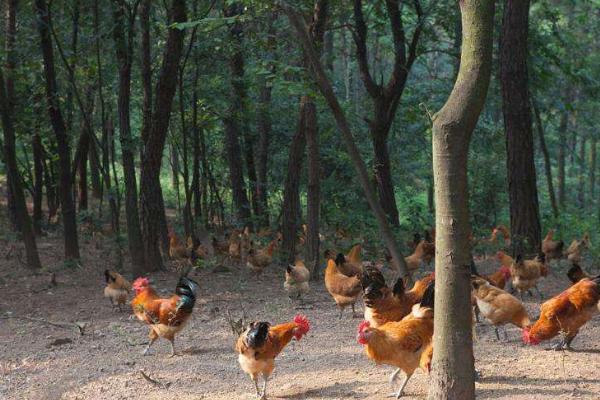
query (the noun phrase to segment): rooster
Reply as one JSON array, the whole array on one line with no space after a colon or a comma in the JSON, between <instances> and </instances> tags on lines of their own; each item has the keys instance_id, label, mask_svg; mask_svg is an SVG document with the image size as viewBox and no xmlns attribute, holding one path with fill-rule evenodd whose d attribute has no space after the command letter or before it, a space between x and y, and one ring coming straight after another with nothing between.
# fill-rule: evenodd
<instances>
[{"instance_id":1,"label":"rooster","mask_svg":"<svg viewBox=\"0 0 600 400\"><path fill-rule=\"evenodd\" d=\"M324 279L326 288L333 298L340 311L339 317L341 318L345 307L349 305L352 307L353 316L355 316L355 304L357 299L361 292L361 282L359 276L348 276L341 272L340 268L345 262L345 256L341 253L336 256L335 261L331 259L328 260Z\"/></svg>"},{"instance_id":2,"label":"rooster","mask_svg":"<svg viewBox=\"0 0 600 400\"><path fill-rule=\"evenodd\" d=\"M291 300L293 298L299 299L309 291L309 285L310 273L303 261L297 260L294 265L290 265L286 268L284 288Z\"/></svg>"},{"instance_id":3,"label":"rooster","mask_svg":"<svg viewBox=\"0 0 600 400\"><path fill-rule=\"evenodd\" d=\"M591 279L590 275L584 271L582 269L578 264L573 264L573 266L568 270L567 275L570 281L574 284L585 278Z\"/></svg>"},{"instance_id":4,"label":"rooster","mask_svg":"<svg viewBox=\"0 0 600 400\"><path fill-rule=\"evenodd\" d=\"M543 341L555 338L560 332L564 334L563 339L552 348L556 350L570 349L570 345L582 326L590 320L598 311L598 303L600 299L600 275L591 279L584 278L558 295L552 298L541 305L541 311L539 319L532 325L523 329L522 336L524 344L536 345Z\"/></svg>"},{"instance_id":5,"label":"rooster","mask_svg":"<svg viewBox=\"0 0 600 400\"><path fill-rule=\"evenodd\" d=\"M372 268L367 268L361 279L365 309L364 317L366 321L370 322L370 326L376 328L388 322L395 321L399 321L411 312L413 305L420 302L427 287L434 279L433 273L426 277L417 281L410 291L405 291L404 282L400 276L397 281L392 290L386 285L383 275L378 269Z\"/></svg>"},{"instance_id":6,"label":"rooster","mask_svg":"<svg viewBox=\"0 0 600 400\"><path fill-rule=\"evenodd\" d=\"M501 289L493 286L486 280L475 276L472 281L473 293L477 306L480 311L490 322L494 326L497 339L500 340L498 327L510 323L520 328L524 328L530 324L530 320L523 304L515 297ZM506 330L504 331L505 337L508 338Z\"/></svg>"},{"instance_id":7,"label":"rooster","mask_svg":"<svg viewBox=\"0 0 600 400\"><path fill-rule=\"evenodd\" d=\"M104 272L106 282L106 286L104 289L104 296L110 299L112 307L117 306L120 312L122 311L121 306L127 302L128 295L131 288L131 284L118 273L107 269Z\"/></svg>"},{"instance_id":8,"label":"rooster","mask_svg":"<svg viewBox=\"0 0 600 400\"><path fill-rule=\"evenodd\" d=\"M542 242L542 251L545 256L547 261L549 262L554 259L559 260L562 256L564 245L564 241L558 241L554 240L555 229L550 229Z\"/></svg>"},{"instance_id":9,"label":"rooster","mask_svg":"<svg viewBox=\"0 0 600 400\"><path fill-rule=\"evenodd\" d=\"M144 355L148 354L149 349L158 338L162 337L170 341L171 345L171 356L176 355L174 342L175 336L185 325L188 321L192 313L196 300L196 292L198 288L198 284L194 281L186 277L180 278L175 290L175 294L168 298L160 298L154 289L150 286L148 278L140 277L134 281L133 286L136 295L131 303L133 311L137 318L150 326L150 341L143 353Z\"/></svg>"},{"instance_id":10,"label":"rooster","mask_svg":"<svg viewBox=\"0 0 600 400\"><path fill-rule=\"evenodd\" d=\"M293 338L299 340L310 331L310 324L307 318L302 315L297 315L291 322L273 326L267 322L254 322L250 323L246 330L241 334L236 343L236 350L238 354L238 361L243 371L250 375L255 387L257 395L262 399L266 399L266 392L267 382L274 369L274 359L287 345ZM259 389L258 384L258 378L262 373L263 381L262 394Z\"/></svg>"},{"instance_id":11,"label":"rooster","mask_svg":"<svg viewBox=\"0 0 600 400\"><path fill-rule=\"evenodd\" d=\"M482 278L490 283L491 285L500 289L504 289L507 281L509 281L511 277L510 266L502 265L498 270L491 274L487 275L480 275L478 272L474 262L471 262L471 274L476 276Z\"/></svg>"},{"instance_id":12,"label":"rooster","mask_svg":"<svg viewBox=\"0 0 600 400\"><path fill-rule=\"evenodd\" d=\"M425 370L429 371L432 351L434 286L432 283L427 289L420 304L415 304L410 314L400 321L387 323L377 328L371 326L370 322L366 321L361 322L358 328L357 342L365 346L366 355L377 364L385 364L397 367L396 371L390 376L390 383L393 384L400 371L404 371L406 377L395 394L396 398L400 398L408 381L416 369L420 367Z\"/></svg>"},{"instance_id":13,"label":"rooster","mask_svg":"<svg viewBox=\"0 0 600 400\"><path fill-rule=\"evenodd\" d=\"M498 251L497 256L503 266L509 265L512 279L512 285L520 294L522 300L523 292L528 291L534 287L542 299L542 295L537 286L538 280L543 277L546 277L548 273L548 269L545 263L545 255L542 253L532 260L523 260L522 256L518 255L516 260L501 251Z\"/></svg>"}]
</instances>

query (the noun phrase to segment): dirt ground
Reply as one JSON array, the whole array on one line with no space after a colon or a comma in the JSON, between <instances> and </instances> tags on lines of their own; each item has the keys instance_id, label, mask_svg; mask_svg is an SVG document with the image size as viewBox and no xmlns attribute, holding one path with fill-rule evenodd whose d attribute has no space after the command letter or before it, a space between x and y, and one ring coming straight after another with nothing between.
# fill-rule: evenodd
<instances>
[{"instance_id":1,"label":"dirt ground","mask_svg":"<svg viewBox=\"0 0 600 400\"><path fill-rule=\"evenodd\" d=\"M234 338L225 317L228 308L234 316L241 316L241 303L249 320L265 320L277 323L291 319L297 313L283 292L283 271L274 265L258 280L239 273L234 269L229 272L202 271L191 276L200 283L199 301L189 324L177 337L176 345L181 355L170 359L168 342L159 340L146 357L141 354L147 339L147 327L137 320L129 319L130 310L120 313L112 310L107 299L103 298L103 269L114 268L115 255L106 242L100 245L82 240L83 267L66 267L61 264L62 242L52 235L41 240L40 248L46 268L43 273L33 275L24 270L19 260L20 247L12 242L0 242L0 399L31 400L74 399L254 399L252 382L240 369L233 348ZM276 368L268 389L269 399L382 399L392 392L387 379L392 370L389 366L374 366L354 339L359 320L347 314L339 321L333 302L321 282L312 283L308 309L302 310L312 322L312 331L300 342L292 342L276 360ZM475 346L476 366L483 378L476 384L478 399L600 399L600 318L596 317L584 327L574 342L575 352L544 351L553 343L545 343L537 347L526 347L521 343L519 329L508 327L509 341L498 342L489 324L477 325L478 340ZM405 390L405 398L426 398L428 376L419 371L412 377ZM540 288L546 299L569 286L562 271L541 282ZM166 296L175 288L176 273L151 274L152 283ZM539 314L539 298L527 298L527 307L531 315ZM495 269L494 260L480 266L481 273ZM55 271L57 286L50 286L50 271ZM64 327L51 326L37 319L70 325ZM87 324L81 336L74 323ZM159 383L146 381L140 371Z\"/></svg>"}]
</instances>

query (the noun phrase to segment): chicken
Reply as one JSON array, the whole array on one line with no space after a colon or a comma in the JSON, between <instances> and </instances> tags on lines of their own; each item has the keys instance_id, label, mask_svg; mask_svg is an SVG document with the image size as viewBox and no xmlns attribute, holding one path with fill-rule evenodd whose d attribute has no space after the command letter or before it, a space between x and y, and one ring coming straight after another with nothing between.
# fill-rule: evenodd
<instances>
[{"instance_id":1,"label":"chicken","mask_svg":"<svg viewBox=\"0 0 600 400\"><path fill-rule=\"evenodd\" d=\"M106 281L106 285L104 289L104 296L110 299L112 307L117 306L120 312L121 310L121 305L126 304L128 296L131 289L131 284L118 273L107 269L104 273Z\"/></svg>"},{"instance_id":2,"label":"chicken","mask_svg":"<svg viewBox=\"0 0 600 400\"><path fill-rule=\"evenodd\" d=\"M552 339L562 332L564 336L559 343L553 347L555 350L570 349L570 345L582 326L590 320L598 311L598 303L600 299L600 275L591 279L584 278L558 295L545 302L541 306L539 319L532 325L523 329L522 336L524 344L536 345L543 341Z\"/></svg>"},{"instance_id":3,"label":"chicken","mask_svg":"<svg viewBox=\"0 0 600 400\"><path fill-rule=\"evenodd\" d=\"M592 277L584 271L582 269L578 264L573 264L573 266L568 270L567 275L570 281L574 284L585 278L586 278L590 279Z\"/></svg>"},{"instance_id":4,"label":"chicken","mask_svg":"<svg viewBox=\"0 0 600 400\"><path fill-rule=\"evenodd\" d=\"M416 282L413 288L409 291L405 291L404 282L400 276L391 291L387 285L381 272L374 268L367 268L362 277L361 282L363 289L363 297L365 305L364 319L370 323L370 326L376 328L388 322L399 321L411 312L412 306L421 301L426 288L434 279L434 273Z\"/></svg>"},{"instance_id":5,"label":"chicken","mask_svg":"<svg viewBox=\"0 0 600 400\"><path fill-rule=\"evenodd\" d=\"M586 233L581 240L574 239L571 243L569 247L565 250L564 254L567 258L572 264L580 264L582 261L582 255L585 250L589 249L590 245L589 233Z\"/></svg>"},{"instance_id":6,"label":"chicken","mask_svg":"<svg viewBox=\"0 0 600 400\"><path fill-rule=\"evenodd\" d=\"M362 251L362 246L360 243L356 243L358 244L353 245L349 252L346 256L346 261L350 263L358 264L362 264L362 259L361 255Z\"/></svg>"},{"instance_id":7,"label":"chicken","mask_svg":"<svg viewBox=\"0 0 600 400\"><path fill-rule=\"evenodd\" d=\"M238 361L243 371L250 375L255 387L257 395L262 399L266 399L266 390L267 382L274 369L274 359L286 346L293 338L299 340L310 331L310 324L307 318L302 315L297 315L292 322L272 326L267 322L254 322L250 323L246 330L241 334L236 343L236 350L238 354ZM263 381L262 394L259 389L258 384L259 375L263 375Z\"/></svg>"},{"instance_id":8,"label":"chicken","mask_svg":"<svg viewBox=\"0 0 600 400\"><path fill-rule=\"evenodd\" d=\"M491 285L487 280L479 277L475 277L472 281L473 293L479 310L495 328L496 337L500 341L498 327L510 323L520 328L524 328L530 325L530 320L523 304L515 297L501 289ZM506 339L508 336L506 330L504 330Z\"/></svg>"},{"instance_id":9,"label":"chicken","mask_svg":"<svg viewBox=\"0 0 600 400\"><path fill-rule=\"evenodd\" d=\"M178 260L189 259L191 252L185 244L183 244L178 236L173 230L169 230L168 237L169 235L169 256L173 259Z\"/></svg>"},{"instance_id":10,"label":"chicken","mask_svg":"<svg viewBox=\"0 0 600 400\"><path fill-rule=\"evenodd\" d=\"M511 245L510 231L507 227L501 224L496 227L495 230L496 233L500 233L503 237L504 243L505 248L509 248Z\"/></svg>"},{"instance_id":11,"label":"chicken","mask_svg":"<svg viewBox=\"0 0 600 400\"><path fill-rule=\"evenodd\" d=\"M392 385L401 370L407 375L395 394L396 398L400 398L408 381L416 369L420 367L428 372L432 353L433 317L433 309L434 287L432 283L427 289L420 304L414 304L411 313L400 321L387 323L379 327L372 327L370 321L364 321L359 325L357 339L358 343L365 346L365 354L377 364L385 364L397 367L396 371L389 378Z\"/></svg>"},{"instance_id":12,"label":"chicken","mask_svg":"<svg viewBox=\"0 0 600 400\"><path fill-rule=\"evenodd\" d=\"M539 255L533 260L523 260L522 256L518 255L515 261L502 251L498 251L497 256L503 266L509 266L511 274L513 288L519 291L522 300L523 292L528 291L534 287L542 299L542 295L537 286L538 280L543 277L546 277L548 273L548 269L545 263L545 257L543 253Z\"/></svg>"},{"instance_id":13,"label":"chicken","mask_svg":"<svg viewBox=\"0 0 600 400\"><path fill-rule=\"evenodd\" d=\"M261 250L255 250L252 246L252 244L247 256L246 263L248 267L253 272L258 275L264 270L264 268L271 264L273 257L274 250L278 243L279 239L277 238L269 243L267 247Z\"/></svg>"},{"instance_id":14,"label":"chicken","mask_svg":"<svg viewBox=\"0 0 600 400\"><path fill-rule=\"evenodd\" d=\"M340 310L340 319L342 316L344 308L350 305L352 307L353 315L355 317L355 304L357 299L361 292L361 282L359 276L347 276L338 269L345 263L345 256L340 253L335 260L328 259L324 279L326 288L333 298L337 306Z\"/></svg>"},{"instance_id":15,"label":"chicken","mask_svg":"<svg viewBox=\"0 0 600 400\"><path fill-rule=\"evenodd\" d=\"M310 273L303 261L297 260L294 265L290 265L286 268L284 288L291 300L292 299L299 299L309 291L309 285Z\"/></svg>"},{"instance_id":16,"label":"chicken","mask_svg":"<svg viewBox=\"0 0 600 400\"><path fill-rule=\"evenodd\" d=\"M487 281L493 286L504 290L507 281L511 278L510 266L503 265L495 272L491 274L487 275L480 275L477 270L473 261L471 267L471 274L476 276L482 278Z\"/></svg>"},{"instance_id":17,"label":"chicken","mask_svg":"<svg viewBox=\"0 0 600 400\"><path fill-rule=\"evenodd\" d=\"M564 244L563 240L559 241L553 240L555 229L550 229L542 242L542 251L546 257L546 261L550 262L551 260L556 259L561 259L562 255Z\"/></svg>"},{"instance_id":18,"label":"chicken","mask_svg":"<svg viewBox=\"0 0 600 400\"><path fill-rule=\"evenodd\" d=\"M405 261L407 265L409 274L410 274L412 280L412 274L417 271L420 267L422 263L429 263L435 254L435 247L432 243L422 240L416 247L413 253L405 258Z\"/></svg>"},{"instance_id":19,"label":"chicken","mask_svg":"<svg viewBox=\"0 0 600 400\"><path fill-rule=\"evenodd\" d=\"M134 314L137 318L150 326L150 341L142 354L146 355L152 345L159 337L163 337L171 342L171 356L176 355L174 343L175 336L185 325L188 321L192 313L196 299L196 292L198 288L198 284L194 281L186 277L180 278L175 290L175 294L168 298L160 298L154 289L150 286L148 278L140 277L134 281L133 286L136 295L131 303Z\"/></svg>"}]
</instances>

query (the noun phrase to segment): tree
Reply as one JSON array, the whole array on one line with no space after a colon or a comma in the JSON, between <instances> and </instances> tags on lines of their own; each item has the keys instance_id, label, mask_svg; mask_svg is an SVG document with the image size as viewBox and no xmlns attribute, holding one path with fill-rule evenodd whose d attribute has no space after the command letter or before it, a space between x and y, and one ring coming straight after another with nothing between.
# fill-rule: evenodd
<instances>
[{"instance_id":1,"label":"tree","mask_svg":"<svg viewBox=\"0 0 600 400\"><path fill-rule=\"evenodd\" d=\"M502 90L504 122L506 138L507 158L507 170L513 255L528 253L539 253L541 246L541 234L535 165L531 113L528 86L527 57L527 46L529 6L529 0L520 1L508 0L505 2L500 51L500 77Z\"/></svg>"},{"instance_id":2,"label":"tree","mask_svg":"<svg viewBox=\"0 0 600 400\"><path fill-rule=\"evenodd\" d=\"M536 124L540 145L540 149L542 152L544 159L545 172L546 176L550 201L554 216L557 218L559 217L559 211L556 199L552 175L552 168L549 154L548 149L546 145L544 128L542 122L540 114L538 108L532 99L532 106L534 113Z\"/></svg>"},{"instance_id":3,"label":"tree","mask_svg":"<svg viewBox=\"0 0 600 400\"><path fill-rule=\"evenodd\" d=\"M472 319L470 311L470 253L469 236L470 232L467 169L469 143L486 98L492 67L494 0L463 0L459 2L461 10L463 35L460 66L454 87L447 101L440 111L433 116L433 162L436 211L436 253L435 266L436 280L433 346L434 350L429 395L429 399L455 399L467 400L475 398L472 338Z\"/></svg>"},{"instance_id":4,"label":"tree","mask_svg":"<svg viewBox=\"0 0 600 400\"><path fill-rule=\"evenodd\" d=\"M37 16L37 27L40 38L40 44L43 57L43 65L48 112L56 140L59 159L60 189L60 200L62 212L64 231L65 257L69 260L79 258L79 249L77 232L76 215L72 189L70 146L63 117L60 108L58 87L56 81L56 77L48 8L45 0L34 0L34 11Z\"/></svg>"},{"instance_id":5,"label":"tree","mask_svg":"<svg viewBox=\"0 0 600 400\"><path fill-rule=\"evenodd\" d=\"M391 172L388 145L389 132L410 71L417 56L417 47L422 30L423 11L419 0L412 1L417 17L417 23L412 38L408 44L408 53L402 13L399 0L385 0L386 8L392 32L394 47L394 59L391 75L386 85L376 83L369 66L367 39L367 25L364 18L362 0L354 0L354 7L356 55L363 83L374 105L374 115L368 121L374 152L374 170L380 202L391 223L396 226L400 225Z\"/></svg>"},{"instance_id":6,"label":"tree","mask_svg":"<svg viewBox=\"0 0 600 400\"><path fill-rule=\"evenodd\" d=\"M152 114L150 130L144 141L144 148L141 166L140 201L142 228L146 264L145 271L154 271L162 268L162 259L159 247L160 234L164 229L161 225L164 220L164 206L159 177L171 112L172 103L176 88L178 67L183 47L184 31L178 28L170 27L164 51L162 63L155 90L155 99ZM180 23L186 20L185 0L173 0L169 11L170 23Z\"/></svg>"},{"instance_id":7,"label":"tree","mask_svg":"<svg viewBox=\"0 0 600 400\"><path fill-rule=\"evenodd\" d=\"M133 54L134 36L134 25L136 9L129 8L126 2L122 0L113 0L113 37L115 44L116 58L119 65L119 81L118 104L120 138L125 190L125 210L126 214L128 242L133 268L134 277L140 275L144 270L145 261L144 252L144 247L140 225L135 164L135 144L131 136L130 114L131 70Z\"/></svg>"}]
</instances>

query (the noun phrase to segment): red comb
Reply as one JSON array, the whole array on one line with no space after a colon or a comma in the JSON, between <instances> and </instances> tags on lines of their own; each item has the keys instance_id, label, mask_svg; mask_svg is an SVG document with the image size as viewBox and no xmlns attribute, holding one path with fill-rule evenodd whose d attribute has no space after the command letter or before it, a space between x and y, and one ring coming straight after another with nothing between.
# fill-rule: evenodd
<instances>
[{"instance_id":1,"label":"red comb","mask_svg":"<svg viewBox=\"0 0 600 400\"><path fill-rule=\"evenodd\" d=\"M370 327L370 322L368 321L363 321L359 324L358 328L358 332L360 333L364 331L366 329Z\"/></svg>"},{"instance_id":2,"label":"red comb","mask_svg":"<svg viewBox=\"0 0 600 400\"><path fill-rule=\"evenodd\" d=\"M133 287L142 287L149 286L149 279L146 277L138 277L133 283Z\"/></svg>"},{"instance_id":3,"label":"red comb","mask_svg":"<svg viewBox=\"0 0 600 400\"><path fill-rule=\"evenodd\" d=\"M303 314L299 314L294 317L293 321L297 326L294 336L295 336L297 340L299 340L310 331L310 323L306 316L302 315Z\"/></svg>"}]
</instances>

